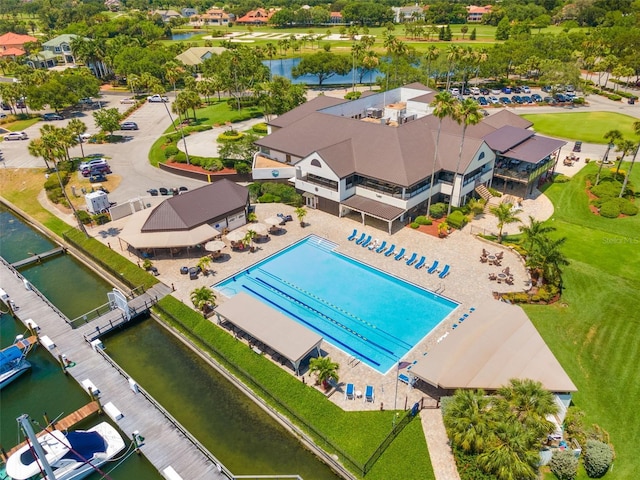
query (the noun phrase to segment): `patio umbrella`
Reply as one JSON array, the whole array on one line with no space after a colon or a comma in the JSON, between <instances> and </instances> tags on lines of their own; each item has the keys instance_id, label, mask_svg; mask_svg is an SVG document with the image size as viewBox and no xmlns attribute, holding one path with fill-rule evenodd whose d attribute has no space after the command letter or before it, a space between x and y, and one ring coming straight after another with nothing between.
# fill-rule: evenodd
<instances>
[{"instance_id":1,"label":"patio umbrella","mask_svg":"<svg viewBox=\"0 0 640 480\"><path fill-rule=\"evenodd\" d=\"M245 231L241 230L234 230L232 231L226 235L226 237L229 241L236 242L240 241L245 237L246 233Z\"/></svg>"},{"instance_id":2,"label":"patio umbrella","mask_svg":"<svg viewBox=\"0 0 640 480\"><path fill-rule=\"evenodd\" d=\"M247 226L247 230L254 231L257 235L262 235L266 233L268 229L266 225L259 223L255 223Z\"/></svg>"},{"instance_id":3,"label":"patio umbrella","mask_svg":"<svg viewBox=\"0 0 640 480\"><path fill-rule=\"evenodd\" d=\"M223 249L226 245L222 241L218 240L208 241L204 246L205 250L212 252L219 251Z\"/></svg>"},{"instance_id":4,"label":"patio umbrella","mask_svg":"<svg viewBox=\"0 0 640 480\"><path fill-rule=\"evenodd\" d=\"M275 226L280 224L282 221L281 217L273 216L265 219L264 222L265 223L271 226Z\"/></svg>"}]
</instances>

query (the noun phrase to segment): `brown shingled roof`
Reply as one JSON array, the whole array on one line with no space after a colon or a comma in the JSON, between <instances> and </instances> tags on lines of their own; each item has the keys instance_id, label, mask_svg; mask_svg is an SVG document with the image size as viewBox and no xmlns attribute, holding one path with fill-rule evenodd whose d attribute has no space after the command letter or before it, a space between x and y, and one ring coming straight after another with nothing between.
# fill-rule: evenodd
<instances>
[{"instance_id":1,"label":"brown shingled roof","mask_svg":"<svg viewBox=\"0 0 640 480\"><path fill-rule=\"evenodd\" d=\"M527 129L531 127L533 123L505 109L501 109L498 113L492 114L484 119L484 123L492 126L495 128L500 128L507 125L520 128Z\"/></svg>"},{"instance_id":2,"label":"brown shingled roof","mask_svg":"<svg viewBox=\"0 0 640 480\"><path fill-rule=\"evenodd\" d=\"M248 189L229 180L224 179L185 193L169 198L156 207L142 227L141 232L189 230L203 224L212 222L225 217L229 214L244 209L248 203Z\"/></svg>"},{"instance_id":3,"label":"brown shingled roof","mask_svg":"<svg viewBox=\"0 0 640 480\"><path fill-rule=\"evenodd\" d=\"M268 122L270 125L278 127L285 127L316 111L343 103L348 102L348 100L322 95L308 101L288 112Z\"/></svg>"},{"instance_id":4,"label":"brown shingled roof","mask_svg":"<svg viewBox=\"0 0 640 480\"><path fill-rule=\"evenodd\" d=\"M516 127L506 125L500 128L486 136L485 140L491 149L501 153L513 148L528 139L534 136L535 132Z\"/></svg>"},{"instance_id":5,"label":"brown shingled roof","mask_svg":"<svg viewBox=\"0 0 640 480\"><path fill-rule=\"evenodd\" d=\"M504 151L504 156L529 163L537 163L568 143L565 141L539 136L535 136L528 139L524 142L505 152Z\"/></svg>"}]
</instances>

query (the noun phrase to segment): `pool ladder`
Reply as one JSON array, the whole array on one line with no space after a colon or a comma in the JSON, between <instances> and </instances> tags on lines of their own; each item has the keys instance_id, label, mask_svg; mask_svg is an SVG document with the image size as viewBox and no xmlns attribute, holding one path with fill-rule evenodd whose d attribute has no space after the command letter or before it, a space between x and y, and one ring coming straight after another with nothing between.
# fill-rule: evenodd
<instances>
[{"instance_id":1,"label":"pool ladder","mask_svg":"<svg viewBox=\"0 0 640 480\"><path fill-rule=\"evenodd\" d=\"M433 292L438 294L443 293L445 289L445 285L442 283L441 282L435 290L435 291Z\"/></svg>"},{"instance_id":2,"label":"pool ladder","mask_svg":"<svg viewBox=\"0 0 640 480\"><path fill-rule=\"evenodd\" d=\"M356 366L360 363L360 360L357 358L353 356L350 356L347 363L352 368Z\"/></svg>"}]
</instances>

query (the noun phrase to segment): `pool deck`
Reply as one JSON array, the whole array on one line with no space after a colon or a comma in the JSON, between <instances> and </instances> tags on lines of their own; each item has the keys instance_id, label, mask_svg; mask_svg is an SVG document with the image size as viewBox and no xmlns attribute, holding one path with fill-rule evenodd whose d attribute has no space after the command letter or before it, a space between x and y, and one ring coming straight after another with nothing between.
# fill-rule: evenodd
<instances>
[{"instance_id":1,"label":"pool deck","mask_svg":"<svg viewBox=\"0 0 640 480\"><path fill-rule=\"evenodd\" d=\"M278 204L257 204L256 211L259 222L278 213L291 214L295 220L287 223L281 235L271 235L267 242L259 244L255 252L235 252L228 245L223 251L223 257L210 265L214 275L200 275L195 281L180 273L180 266L196 266L199 256L175 258L153 258L161 281L175 288L174 296L190 306L190 293L197 287L210 286L256 263L307 236L312 234L326 238L338 244L337 251L400 278L441 294L461 304L411 350L396 368L383 375L363 363L353 362L349 355L325 342L321 348L340 364L340 383L327 398L343 409L347 411L409 408L416 402L422 401L425 407L437 407L437 401L429 395L424 383L420 382L413 388L398 380L398 373L410 373L410 365L421 360L438 341L447 342L445 335L455 335L452 324L472 307L493 296L493 292L526 291L529 279L522 260L511 250L482 240L474 235L480 229L497 233L496 220L492 215L482 215L465 228L442 239L405 227L396 228L391 236L387 234L386 224L370 225L376 221L367 220L368 227L361 224L359 216L340 218L315 210L309 210L305 219L306 227L302 228L296 219L292 208ZM436 480L454 480L459 479L447 440L440 410L426 409L421 415ZM427 257L427 268L437 258L441 269L446 263L451 266L450 274L444 279L428 274L425 268L418 270L390 257L375 253L347 240L354 228L398 248L405 247L407 257L414 252ZM534 199L524 201L520 217L525 223L530 215L539 220L545 220L553 214L553 207L543 194ZM96 226L88 232L116 250L120 249L116 234L126 222L126 218L109 224L109 230ZM347 383L354 383L356 391L364 392L367 384L375 388L375 402L365 402L363 398L345 399L344 388ZM483 248L492 253L504 250L504 257L500 268L479 262ZM487 279L490 272L498 273L508 266L514 277L514 285L498 284ZM505 232L517 232L518 224L505 225ZM304 382L312 385L315 379L306 372ZM220 294L217 301L220 305L226 299ZM123 251L135 263L138 258Z\"/></svg>"}]
</instances>

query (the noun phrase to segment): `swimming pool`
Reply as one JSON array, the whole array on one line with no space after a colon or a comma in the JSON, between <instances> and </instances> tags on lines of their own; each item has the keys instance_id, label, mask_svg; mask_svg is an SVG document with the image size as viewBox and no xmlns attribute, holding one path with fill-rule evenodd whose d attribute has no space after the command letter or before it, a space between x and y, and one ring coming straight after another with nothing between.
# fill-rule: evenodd
<instances>
[{"instance_id":1,"label":"swimming pool","mask_svg":"<svg viewBox=\"0 0 640 480\"><path fill-rule=\"evenodd\" d=\"M229 298L241 291L249 294L323 336L325 340L382 373L386 373L427 334L457 307L458 303L333 251L337 245L320 237L310 236L212 287Z\"/></svg>"}]
</instances>

